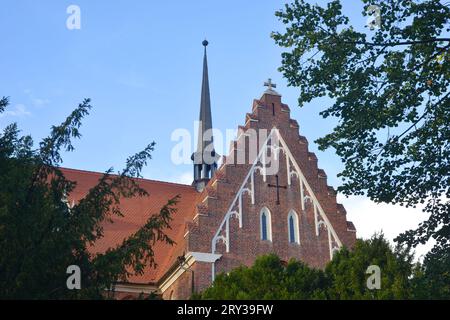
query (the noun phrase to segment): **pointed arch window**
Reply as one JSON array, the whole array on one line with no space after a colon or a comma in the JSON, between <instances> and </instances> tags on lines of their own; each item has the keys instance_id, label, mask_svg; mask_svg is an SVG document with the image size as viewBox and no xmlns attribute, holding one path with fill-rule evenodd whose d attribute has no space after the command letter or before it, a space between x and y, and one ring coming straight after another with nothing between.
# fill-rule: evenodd
<instances>
[{"instance_id":1,"label":"pointed arch window","mask_svg":"<svg viewBox=\"0 0 450 320\"><path fill-rule=\"evenodd\" d=\"M265 207L261 210L260 215L260 232L261 240L265 240L272 241L271 219L271 215L269 210Z\"/></svg>"},{"instance_id":2,"label":"pointed arch window","mask_svg":"<svg viewBox=\"0 0 450 320\"><path fill-rule=\"evenodd\" d=\"M299 233L299 226L298 217L297 213L293 210L291 210L288 215L288 220L287 218L288 226L288 238L290 243L293 243L300 244Z\"/></svg>"}]
</instances>

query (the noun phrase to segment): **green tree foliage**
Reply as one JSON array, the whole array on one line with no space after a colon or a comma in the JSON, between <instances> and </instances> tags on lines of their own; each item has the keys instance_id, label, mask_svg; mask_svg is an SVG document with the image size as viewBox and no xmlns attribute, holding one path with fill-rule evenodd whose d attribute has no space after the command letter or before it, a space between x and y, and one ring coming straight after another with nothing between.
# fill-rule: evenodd
<instances>
[{"instance_id":1,"label":"green tree foliage","mask_svg":"<svg viewBox=\"0 0 450 320\"><path fill-rule=\"evenodd\" d=\"M87 249L103 236L103 226L111 221L112 215L122 215L119 207L121 198L144 197L149 195L131 178L139 176L143 167L151 157L154 146L153 142L142 151L127 159L125 168L116 174L112 174L112 168L106 171L96 186L89 190L88 194L70 209L67 203L67 196L75 187L77 183L65 179L58 167L62 162L61 152L73 150L72 139L80 137L81 120L86 116L91 108L90 101L86 98L60 125L52 127L50 135L42 140L37 148L33 148L33 142L31 136L21 136L16 123L8 125L0 136L0 299L55 299L104 298L106 289L112 288L114 283L125 279L129 275L142 273L145 265L155 266L153 247L157 241L161 241L172 244L172 240L166 235L165 230L170 227L171 216L176 211L175 207L178 197L171 199L159 212L155 212L140 229L114 248L111 248L104 253L94 254ZM81 290L67 290L66 281L69 276L65 271L69 265L78 265L81 270ZM4 111L8 104L8 99L4 97L0 102L0 113Z\"/></svg>"},{"instance_id":2,"label":"green tree foliage","mask_svg":"<svg viewBox=\"0 0 450 320\"><path fill-rule=\"evenodd\" d=\"M253 266L249 267L241 266L227 274L219 274L211 287L201 294L194 296L194 299L292 299L321 299L325 298L324 291L326 287L326 279L323 271L310 268L301 262L292 260L286 263L280 260L276 255L271 254L257 258Z\"/></svg>"},{"instance_id":3,"label":"green tree foliage","mask_svg":"<svg viewBox=\"0 0 450 320\"><path fill-rule=\"evenodd\" d=\"M303 263L294 260L284 263L275 255L262 256L257 259L252 267L241 266L227 274L219 274L211 287L193 297L195 299L343 299L403 299L415 297L414 287L419 289L419 285L413 284L412 276L415 271L409 250L398 247L393 249L383 235L379 234L368 240L358 240L353 250L341 249L327 265L324 271L309 267ZM368 289L367 280L372 274L365 273L370 265L377 265L380 269L380 289Z\"/></svg>"},{"instance_id":4,"label":"green tree foliage","mask_svg":"<svg viewBox=\"0 0 450 320\"><path fill-rule=\"evenodd\" d=\"M332 260L326 267L325 271L329 280L330 286L327 290L329 299L406 299L412 297L411 285L409 278L413 272L412 255L406 250L398 246L392 249L388 241L382 235L374 235L370 240L358 240L351 252L346 247L335 254ZM369 290L367 284L367 280L371 273L367 274L367 268L372 265L379 266L381 273L380 289Z\"/></svg>"},{"instance_id":5,"label":"green tree foliage","mask_svg":"<svg viewBox=\"0 0 450 320\"><path fill-rule=\"evenodd\" d=\"M414 297L418 299L450 299L450 255L448 250L440 250L426 256L422 265L417 265L413 281L414 291Z\"/></svg>"},{"instance_id":6,"label":"green tree foliage","mask_svg":"<svg viewBox=\"0 0 450 320\"><path fill-rule=\"evenodd\" d=\"M275 14L285 26L284 31L272 33L277 45L287 49L282 55L282 71L289 84L300 88L299 105L303 105L318 97L327 96L333 100L321 114L324 118L336 116L338 123L333 131L317 141L321 150L332 147L343 161L345 166L341 175L344 184L338 189L345 194L365 194L376 202L394 203L412 207L423 204L430 217L415 230L406 231L396 239L402 243L415 246L432 238L436 241L436 251L450 248L450 86L450 6L443 1L435 0L420 1L412 0L387 1L383 0L362 0L364 17L379 10L381 20L378 28L358 27L344 14L339 0L330 1L326 6L312 5L303 0L296 0Z\"/></svg>"}]
</instances>

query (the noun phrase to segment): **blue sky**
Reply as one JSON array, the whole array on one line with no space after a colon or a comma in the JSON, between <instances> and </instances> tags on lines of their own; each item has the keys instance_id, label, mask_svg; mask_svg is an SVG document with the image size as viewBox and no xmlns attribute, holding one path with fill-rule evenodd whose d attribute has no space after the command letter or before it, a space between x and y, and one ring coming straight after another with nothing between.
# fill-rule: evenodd
<instances>
[{"instance_id":1,"label":"blue sky","mask_svg":"<svg viewBox=\"0 0 450 320\"><path fill-rule=\"evenodd\" d=\"M233 129L244 122L245 113L251 110L252 99L259 98L264 89L263 81L270 77L278 84L278 91L283 94L283 101L291 106L292 116L300 122L300 130L311 142L331 128L332 122L321 120L317 113L325 106L318 101L303 109L297 107L297 89L286 87L286 83L278 71L281 51L270 37L270 32L282 28L273 13L284 5L279 1L72 1L15 1L3 1L0 16L0 33L2 44L0 66L4 76L0 80L1 95L11 96L11 112L19 107L16 117L11 113L0 120L0 126L16 120L24 131L39 139L48 133L50 125L58 123L85 97L91 98L94 108L90 116L84 121L82 142L76 142L76 151L65 156L64 166L100 171L112 166L117 169L121 168L127 155L135 153L154 139L157 143L154 158L144 172L145 176L152 179L175 180L192 170L190 165L172 165L169 152L175 143L169 139L175 128L193 129L193 121L198 118L202 65L202 40L206 37L210 43L208 50L211 94L214 126L220 130ZM319 155L320 164L330 174L330 183L336 184L337 162L331 151ZM81 8L81 30L66 29L67 8L72 3ZM355 12L362 25L366 22L359 13Z\"/></svg>"},{"instance_id":2,"label":"blue sky","mask_svg":"<svg viewBox=\"0 0 450 320\"><path fill-rule=\"evenodd\" d=\"M193 168L189 165L175 165L170 161L171 150L175 143L170 138L174 129L183 128L193 131L193 122L197 120L199 107L203 49L201 42L205 37L209 40L208 53L209 73L214 127L224 131L244 123L245 113L251 110L252 99L259 98L264 89L263 82L270 77L278 84L277 90L292 110L291 116L299 121L301 134L308 138L311 150L318 155L320 167L328 173L328 183L336 187L339 183L336 176L342 166L332 150L320 153L313 141L331 130L334 123L331 119L324 120L317 114L331 103L326 99L316 100L301 109L297 105L298 88L287 88L286 82L277 70L281 62L281 51L270 37L270 33L283 28L274 15L275 11L283 7L283 1L230 0L224 1L199 0L193 1L126 1L86 0L62 1L2 0L0 12L0 38L2 42L0 54L0 96L11 96L9 112L0 117L0 128L15 120L24 133L30 134L38 141L48 134L51 125L60 123L86 96L92 99L93 110L83 123L82 140L75 142L76 152L65 154L63 166L96 171L103 171L112 166L117 170L123 167L126 157L140 150L152 140L157 142L153 158L143 173L146 178L188 183ZM363 197L343 201L349 211L365 210L366 214L349 213L364 236L388 225L381 223L376 213L380 209ZM344 10L356 27L363 28L367 19L361 15L362 6L355 0L343 0ZM72 3L81 8L81 30L66 29L67 8ZM408 224L401 218L388 236L407 226L412 227L424 217L417 212L406 211L404 217L416 217Z\"/></svg>"}]
</instances>

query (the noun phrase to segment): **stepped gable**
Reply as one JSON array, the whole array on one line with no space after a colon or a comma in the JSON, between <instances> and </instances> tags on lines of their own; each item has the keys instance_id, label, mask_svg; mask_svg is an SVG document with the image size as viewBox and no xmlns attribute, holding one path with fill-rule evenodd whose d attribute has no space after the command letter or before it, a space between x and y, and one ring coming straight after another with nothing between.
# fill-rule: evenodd
<instances>
[{"instance_id":1,"label":"stepped gable","mask_svg":"<svg viewBox=\"0 0 450 320\"><path fill-rule=\"evenodd\" d=\"M251 265L257 255L274 252L287 260L292 257L303 260L313 266L322 267L330 260L329 246L336 247L338 241L334 239L329 242L324 222L320 224L322 218L318 218L318 236L315 232L314 206L307 202L303 210L300 202L299 181L293 178L290 187L280 192L280 205L275 204L275 192L267 187L267 183L273 181L273 177L267 176L268 181L263 181L262 175L258 173L254 174L255 184L255 203L251 204L251 198L248 192L242 194L242 227L239 226L236 207L232 207L233 201L242 189L244 180L252 166L254 158L250 160L248 138L252 130L266 129L269 133L272 128L278 129L311 188L313 195L304 190L305 197L315 196L342 245L352 247L356 238L354 224L346 220L346 210L336 202L336 191L327 184L327 176L325 170L318 168L318 160L316 155L308 150L308 140L299 133L300 125L295 119L290 119L290 108L281 102L281 96L265 92L260 99L253 100L252 112L245 114L244 124L238 126L238 138L231 143L230 152L214 177L209 182L206 189L202 194L203 211L208 213L197 217L195 226L186 235L189 251L220 253L222 257L215 263L216 272L226 271L241 264ZM300 245L296 247L287 243L286 215L292 208L300 215ZM273 242L260 241L259 212L263 206L267 206L272 212L272 226ZM281 152L279 176L281 185L287 185L286 171L286 157ZM225 233L219 229L228 219L229 229L228 246L224 238ZM245 149L245 163L237 163L237 152ZM231 218L227 219L227 214L231 212ZM215 247L213 239L217 239Z\"/></svg>"}]
</instances>

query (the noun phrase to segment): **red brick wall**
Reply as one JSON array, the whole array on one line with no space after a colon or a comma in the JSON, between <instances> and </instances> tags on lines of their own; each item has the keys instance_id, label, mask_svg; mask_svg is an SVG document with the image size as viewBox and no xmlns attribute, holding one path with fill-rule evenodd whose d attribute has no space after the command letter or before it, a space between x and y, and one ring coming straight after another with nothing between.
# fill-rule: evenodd
<instances>
[{"instance_id":1,"label":"red brick wall","mask_svg":"<svg viewBox=\"0 0 450 320\"><path fill-rule=\"evenodd\" d=\"M267 181L263 183L263 177L258 172L255 176L255 205L251 204L250 195L243 195L243 227L239 229L238 218L230 219L230 252L226 253L224 244L218 243L216 252L224 255L216 263L216 273L227 272L242 264L251 265L257 256L273 252L285 260L295 258L315 267L323 267L330 259L327 230L323 226L318 237L315 233L313 204L308 202L304 211L301 209L299 183L298 179L293 176L291 185L285 189L280 189L280 204L276 205L276 189L267 187L267 183L275 184L275 176L267 176ZM336 203L336 195L333 189L327 185L325 172L317 167L317 157L308 151L308 141L300 135L297 122L290 119L289 107L281 103L280 97L266 94L258 101L254 101L253 112L245 117L258 121L248 121L241 129L271 129L276 125L317 198L343 244L351 248L356 238L356 233L347 231L346 209ZM203 193L207 200L202 203L201 213L190 227L187 237L188 251L211 252L211 241L252 164L226 164L219 171L220 179L210 181L208 190ZM196 263L193 267L196 279L195 284L197 290L202 290L211 284L211 267L209 263ZM272 241L260 241L260 210L265 206L271 211ZM295 210L299 219L300 244L293 244L288 242L288 227L287 216L291 209ZM185 287L188 276L186 272L174 286L175 298L187 297ZM288 186L285 154L280 151L279 184ZM271 112L273 103L275 108L275 115ZM247 158L249 149L247 144L246 148Z\"/></svg>"}]
</instances>

